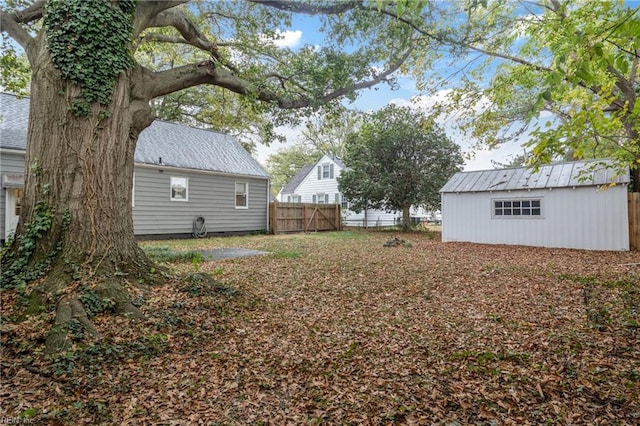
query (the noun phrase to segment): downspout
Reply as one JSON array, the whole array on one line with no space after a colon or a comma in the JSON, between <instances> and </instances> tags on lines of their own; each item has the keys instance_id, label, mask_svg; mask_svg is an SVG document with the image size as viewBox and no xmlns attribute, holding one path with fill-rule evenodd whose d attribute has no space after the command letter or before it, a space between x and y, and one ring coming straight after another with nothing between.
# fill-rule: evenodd
<instances>
[{"instance_id":1,"label":"downspout","mask_svg":"<svg viewBox=\"0 0 640 426\"><path fill-rule=\"evenodd\" d=\"M271 182L270 178L267 178L266 193L266 233L270 233L270 209Z\"/></svg>"}]
</instances>

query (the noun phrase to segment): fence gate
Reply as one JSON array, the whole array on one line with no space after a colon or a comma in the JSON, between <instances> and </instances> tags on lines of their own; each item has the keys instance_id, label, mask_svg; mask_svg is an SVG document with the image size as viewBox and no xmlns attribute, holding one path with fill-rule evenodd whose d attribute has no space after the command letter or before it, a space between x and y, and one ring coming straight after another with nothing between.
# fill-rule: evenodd
<instances>
[{"instance_id":1,"label":"fence gate","mask_svg":"<svg viewBox=\"0 0 640 426\"><path fill-rule=\"evenodd\" d=\"M292 232L341 231L341 215L340 204L322 204L300 203L284 203L274 202L270 204L270 226L271 232L275 234Z\"/></svg>"}]
</instances>

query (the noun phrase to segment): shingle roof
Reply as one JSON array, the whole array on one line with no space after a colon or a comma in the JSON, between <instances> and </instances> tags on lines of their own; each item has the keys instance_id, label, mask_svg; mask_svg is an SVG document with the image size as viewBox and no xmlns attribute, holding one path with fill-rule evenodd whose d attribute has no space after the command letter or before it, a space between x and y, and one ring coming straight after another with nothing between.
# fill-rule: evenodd
<instances>
[{"instance_id":1,"label":"shingle roof","mask_svg":"<svg viewBox=\"0 0 640 426\"><path fill-rule=\"evenodd\" d=\"M334 156L333 154L327 153L326 155L338 165L341 169L345 169L346 167L343 161L340 157Z\"/></svg>"},{"instance_id":2,"label":"shingle roof","mask_svg":"<svg viewBox=\"0 0 640 426\"><path fill-rule=\"evenodd\" d=\"M136 163L158 164L161 159L163 165L183 168L203 170L234 174L265 177L270 177L264 169L242 146L234 137L224 134L156 120L140 134L135 153L135 159Z\"/></svg>"},{"instance_id":3,"label":"shingle roof","mask_svg":"<svg viewBox=\"0 0 640 426\"><path fill-rule=\"evenodd\" d=\"M25 150L26 146L28 124L29 108L29 98L17 98L17 96L0 93L0 147L12 149Z\"/></svg>"},{"instance_id":4,"label":"shingle roof","mask_svg":"<svg viewBox=\"0 0 640 426\"><path fill-rule=\"evenodd\" d=\"M300 170L297 174L293 176L289 182L281 189L281 194L294 194L297 187L301 184L304 179L314 168L315 164L305 164Z\"/></svg>"},{"instance_id":5,"label":"shingle roof","mask_svg":"<svg viewBox=\"0 0 640 426\"><path fill-rule=\"evenodd\" d=\"M463 172L456 173L444 186L440 192L446 193L455 192L477 192L568 187L606 185L612 183L630 183L629 171L619 175L612 161L600 159L601 160L587 160L540 166L537 172L530 168L516 168Z\"/></svg>"},{"instance_id":6,"label":"shingle roof","mask_svg":"<svg viewBox=\"0 0 640 426\"><path fill-rule=\"evenodd\" d=\"M234 137L216 132L157 120L140 133L135 153L135 163L160 164L174 167L267 178L269 174L240 144ZM2 93L0 97L0 147L26 150L29 98L18 98L13 95Z\"/></svg>"}]
</instances>

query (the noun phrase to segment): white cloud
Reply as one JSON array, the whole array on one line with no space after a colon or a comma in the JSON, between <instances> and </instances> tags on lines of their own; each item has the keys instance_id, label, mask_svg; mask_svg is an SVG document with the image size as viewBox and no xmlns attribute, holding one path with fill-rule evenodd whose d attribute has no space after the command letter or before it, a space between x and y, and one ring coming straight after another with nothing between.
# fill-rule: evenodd
<instances>
[{"instance_id":1,"label":"white cloud","mask_svg":"<svg viewBox=\"0 0 640 426\"><path fill-rule=\"evenodd\" d=\"M257 145L255 158L262 164L265 165L267 160L270 155L276 152L280 149L288 148L296 144L300 143L301 135L301 128L295 127L282 126L275 129L278 134L285 136L287 142L274 142L268 146L258 143Z\"/></svg>"},{"instance_id":2,"label":"white cloud","mask_svg":"<svg viewBox=\"0 0 640 426\"><path fill-rule=\"evenodd\" d=\"M262 36L262 40L269 40L273 42L273 44L280 48L292 48L297 46L300 44L302 37L302 31L298 30L293 31L289 30L284 31L276 30L276 36L273 38Z\"/></svg>"}]
</instances>

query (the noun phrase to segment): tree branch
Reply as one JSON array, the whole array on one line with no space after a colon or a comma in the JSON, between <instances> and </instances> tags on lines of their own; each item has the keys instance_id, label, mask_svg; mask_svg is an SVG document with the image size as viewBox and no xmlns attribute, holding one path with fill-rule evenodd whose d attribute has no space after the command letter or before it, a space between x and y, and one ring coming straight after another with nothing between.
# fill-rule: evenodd
<instances>
[{"instance_id":1,"label":"tree branch","mask_svg":"<svg viewBox=\"0 0 640 426\"><path fill-rule=\"evenodd\" d=\"M188 3L189 0L157 0L155 1L148 0L144 1L138 1L134 21L134 30L133 35L135 39L143 30L149 27L149 23L155 19L157 15L167 10L182 4Z\"/></svg>"},{"instance_id":2,"label":"tree branch","mask_svg":"<svg viewBox=\"0 0 640 426\"><path fill-rule=\"evenodd\" d=\"M132 89L134 97L140 99L151 99L191 87L203 84L209 84L224 88L240 95L251 96L261 101L274 104L283 109L296 109L318 104L325 104L337 99L349 93L373 86L384 81L404 63L414 48L409 48L396 62L383 72L368 80L353 84L347 87L339 88L320 97L314 98L305 93L299 92L293 96L287 96L274 91L266 87L260 87L242 78L232 71L218 66L217 62L209 61L173 68L165 71L153 72L147 69L141 68L142 74Z\"/></svg>"},{"instance_id":3,"label":"tree branch","mask_svg":"<svg viewBox=\"0 0 640 426\"><path fill-rule=\"evenodd\" d=\"M162 43L181 44L192 45L188 41L181 37L176 37L158 33L146 32L143 37L139 39L138 43L136 44L136 48L143 43L153 41ZM216 47L228 47L237 46L237 44L225 42L220 42L216 43Z\"/></svg>"},{"instance_id":4,"label":"tree branch","mask_svg":"<svg viewBox=\"0 0 640 426\"><path fill-rule=\"evenodd\" d=\"M208 52L216 60L220 60L221 58L217 45L209 40L194 24L185 14L178 10L165 10L159 14L152 20L148 23L147 27L174 27L181 35L184 39L185 43L204 51Z\"/></svg>"},{"instance_id":5,"label":"tree branch","mask_svg":"<svg viewBox=\"0 0 640 426\"><path fill-rule=\"evenodd\" d=\"M27 30L24 29L20 24L19 16L25 11L20 12L8 13L0 9L0 31L5 32L21 46L26 51L28 51L30 45L34 40Z\"/></svg>"},{"instance_id":6,"label":"tree branch","mask_svg":"<svg viewBox=\"0 0 640 426\"><path fill-rule=\"evenodd\" d=\"M339 14L362 6L361 1L355 0L342 3L331 3L327 5L320 5L313 1L305 2L281 0L249 0L249 2L269 7L294 13L300 13L310 15L315 15L320 14L324 15Z\"/></svg>"},{"instance_id":7,"label":"tree branch","mask_svg":"<svg viewBox=\"0 0 640 426\"><path fill-rule=\"evenodd\" d=\"M46 0L39 0L35 2L35 3L21 11L14 12L16 22L21 23L26 23L34 21L40 19L43 15L43 11Z\"/></svg>"}]
</instances>

